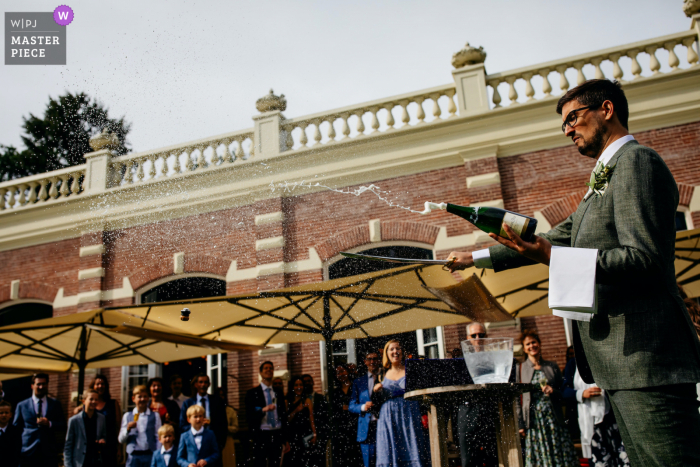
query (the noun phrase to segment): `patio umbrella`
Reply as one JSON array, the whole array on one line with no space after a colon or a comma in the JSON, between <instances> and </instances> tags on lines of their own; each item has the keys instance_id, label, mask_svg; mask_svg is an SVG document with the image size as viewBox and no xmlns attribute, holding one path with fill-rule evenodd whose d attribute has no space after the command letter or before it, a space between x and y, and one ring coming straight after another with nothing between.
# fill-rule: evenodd
<instances>
[{"instance_id":1,"label":"patio umbrella","mask_svg":"<svg viewBox=\"0 0 700 467\"><path fill-rule=\"evenodd\" d=\"M238 350L256 350L263 347L220 340L204 339L181 333L149 319L114 310L99 309L92 311L39 320L7 326L0 328L0 373L20 376L36 372L65 372L77 369L79 373L78 394L83 392L85 368L99 368L164 362L174 360L193 358L205 355Z\"/></svg>"},{"instance_id":2,"label":"patio umbrella","mask_svg":"<svg viewBox=\"0 0 700 467\"><path fill-rule=\"evenodd\" d=\"M700 297L700 229L693 229L695 230L679 232L676 237L676 245L675 252L676 258L675 265L677 282L681 285L688 296L692 298Z\"/></svg>"}]
</instances>

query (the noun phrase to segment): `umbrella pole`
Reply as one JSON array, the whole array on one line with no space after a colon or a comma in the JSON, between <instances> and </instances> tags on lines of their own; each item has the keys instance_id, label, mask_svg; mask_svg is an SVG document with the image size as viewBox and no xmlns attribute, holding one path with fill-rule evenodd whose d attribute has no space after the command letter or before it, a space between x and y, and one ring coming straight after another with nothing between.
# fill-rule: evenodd
<instances>
[{"instance_id":1,"label":"umbrella pole","mask_svg":"<svg viewBox=\"0 0 700 467\"><path fill-rule=\"evenodd\" d=\"M334 381L333 375L335 374L335 370L333 362L333 351L332 338L334 333L331 325L330 306L330 301L327 295L323 297L324 311L324 322L325 328L323 335L325 342L324 348L326 360L326 370L328 386L328 418L330 437L331 451L331 466L334 440L334 434L337 427L334 414L334 398L335 394L333 381Z\"/></svg>"},{"instance_id":2,"label":"umbrella pole","mask_svg":"<svg viewBox=\"0 0 700 467\"><path fill-rule=\"evenodd\" d=\"M86 361L87 339L87 327L83 325L81 333L79 346L79 355L78 366L79 370L78 377L78 386L77 405L81 405L83 396L85 379L85 371L87 363Z\"/></svg>"}]
</instances>

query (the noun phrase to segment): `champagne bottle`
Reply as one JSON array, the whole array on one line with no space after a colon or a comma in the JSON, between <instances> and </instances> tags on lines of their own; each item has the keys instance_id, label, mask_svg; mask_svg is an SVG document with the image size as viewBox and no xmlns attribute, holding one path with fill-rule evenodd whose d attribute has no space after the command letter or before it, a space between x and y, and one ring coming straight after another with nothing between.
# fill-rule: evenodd
<instances>
[{"instance_id":1,"label":"champagne bottle","mask_svg":"<svg viewBox=\"0 0 700 467\"><path fill-rule=\"evenodd\" d=\"M419 214L427 214L433 210L440 209L459 216L470 222L483 231L489 233L494 233L504 238L509 238L502 226L507 225L525 241L530 242L533 238L537 225L537 219L495 207L467 207L446 203L439 203L426 202L424 211Z\"/></svg>"}]
</instances>

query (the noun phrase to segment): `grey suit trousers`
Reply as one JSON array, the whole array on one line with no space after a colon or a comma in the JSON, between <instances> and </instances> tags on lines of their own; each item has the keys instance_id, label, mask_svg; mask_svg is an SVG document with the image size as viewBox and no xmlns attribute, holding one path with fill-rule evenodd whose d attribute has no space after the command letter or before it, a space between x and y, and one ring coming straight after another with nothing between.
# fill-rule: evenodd
<instances>
[{"instance_id":1,"label":"grey suit trousers","mask_svg":"<svg viewBox=\"0 0 700 467\"><path fill-rule=\"evenodd\" d=\"M700 466L700 449L697 444L700 439L700 415L695 383L679 384L637 389L608 391L608 396L615 414L621 435L632 466Z\"/></svg>"}]
</instances>

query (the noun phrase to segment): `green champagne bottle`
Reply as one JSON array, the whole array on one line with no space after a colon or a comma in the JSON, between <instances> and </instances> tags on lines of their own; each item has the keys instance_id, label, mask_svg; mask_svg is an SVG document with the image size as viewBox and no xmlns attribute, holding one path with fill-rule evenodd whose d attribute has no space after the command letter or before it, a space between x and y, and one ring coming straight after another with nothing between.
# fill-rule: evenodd
<instances>
[{"instance_id":1,"label":"green champagne bottle","mask_svg":"<svg viewBox=\"0 0 700 467\"><path fill-rule=\"evenodd\" d=\"M537 219L495 207L468 207L456 205L448 203L439 203L426 202L424 211L419 214L427 214L432 210L440 209L462 217L473 224L482 231L489 233L494 233L504 238L509 238L503 228L503 224L507 225L526 242L532 242L537 225Z\"/></svg>"}]
</instances>

